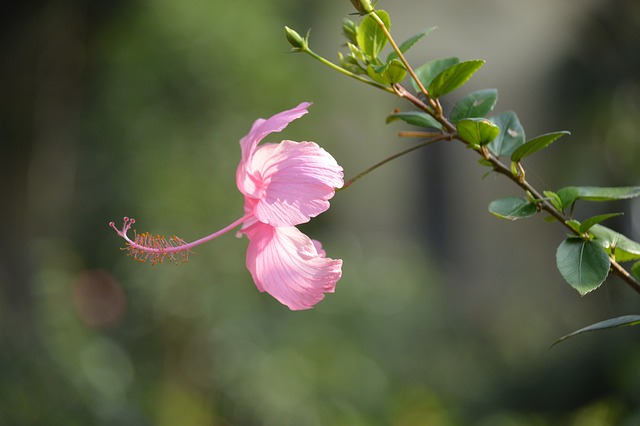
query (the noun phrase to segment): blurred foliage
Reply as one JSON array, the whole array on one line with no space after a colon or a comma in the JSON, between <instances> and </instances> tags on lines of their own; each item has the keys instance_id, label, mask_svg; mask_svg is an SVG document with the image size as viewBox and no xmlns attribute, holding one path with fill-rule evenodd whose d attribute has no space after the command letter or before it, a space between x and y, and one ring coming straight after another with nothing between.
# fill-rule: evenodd
<instances>
[{"instance_id":1,"label":"blurred foliage","mask_svg":"<svg viewBox=\"0 0 640 426\"><path fill-rule=\"evenodd\" d=\"M548 352L547 346L559 335L557 317L508 293L460 304L453 283L430 259L419 240L384 240L372 231L366 240L332 223L332 212L310 230L334 256L345 259L344 275L335 293L311 311L291 312L257 290L244 266L246 242L228 235L201 248L187 265L137 265L116 249L121 243L106 224L127 214L135 216L142 232L175 233L189 241L225 225L242 213L242 201L234 182L240 140L257 117L270 115L305 100L331 98L331 82L308 79L309 65L289 58L281 28L293 21L304 27L318 9L336 6L336 33L340 17L350 9L339 2L323 5L288 0L243 2L154 0L131 2L43 1L17 5L3 19L2 41L3 75L7 103L2 110L2 179L8 195L0 214L4 226L0 266L0 329L3 345L0 355L0 424L15 425L430 425L634 425L639 419L640 347L627 329L600 336L597 341L579 340ZM330 151L339 145L332 126L305 116L283 133L292 139L315 139ZM549 298L549 309L565 308ZM579 308L602 309L586 301ZM353 215L366 215L366 205ZM628 126L638 121L625 115Z\"/></svg>"},{"instance_id":2,"label":"blurred foliage","mask_svg":"<svg viewBox=\"0 0 640 426\"><path fill-rule=\"evenodd\" d=\"M640 6L634 0L616 0L591 19L589 30L580 34L581 43L568 53L564 62L560 65L553 89L559 95L552 115L557 120L573 126L579 133L575 134L588 149L579 161L572 161L574 176L584 175L592 158L604 159L606 167L601 170L602 177L616 184L638 178L640 174L637 166L640 162L640 145L637 141L640 127L637 117L640 113L640 54L640 39L636 30L640 24ZM591 170L588 174L596 178Z\"/></svg>"}]
</instances>

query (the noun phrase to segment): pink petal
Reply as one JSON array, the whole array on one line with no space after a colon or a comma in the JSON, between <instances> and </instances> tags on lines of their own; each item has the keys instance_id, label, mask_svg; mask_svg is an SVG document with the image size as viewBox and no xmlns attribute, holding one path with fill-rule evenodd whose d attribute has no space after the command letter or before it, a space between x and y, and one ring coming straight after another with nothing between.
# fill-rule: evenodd
<instances>
[{"instance_id":1,"label":"pink petal","mask_svg":"<svg viewBox=\"0 0 640 426\"><path fill-rule=\"evenodd\" d=\"M326 258L319 242L313 241L295 227L274 227L259 222L242 232L248 236L250 241L247 253L247 266L258 289L262 292L266 291L279 301L293 310L299 310L311 308L324 298L324 293L333 292L337 282L341 277L342 260Z\"/></svg>"},{"instance_id":2,"label":"pink petal","mask_svg":"<svg viewBox=\"0 0 640 426\"><path fill-rule=\"evenodd\" d=\"M307 113L307 108L312 104L308 102L304 102L292 109L281 112L267 119L259 119L255 121L247 135L240 140L242 156L237 172L237 183L240 190L244 193L243 188L247 184L249 187L248 191L251 191L251 181L246 179L245 172L245 165L249 163L258 144L264 137L273 132L280 132L291 122Z\"/></svg>"},{"instance_id":3,"label":"pink petal","mask_svg":"<svg viewBox=\"0 0 640 426\"><path fill-rule=\"evenodd\" d=\"M284 141L279 144L268 144L258 147L252 159L252 168L260 179L256 179L255 194L244 194L258 198L254 213L260 221L276 226L291 226L307 222L329 208L329 200L335 195L335 188L343 186L343 174L342 169L330 154L313 142L300 142Z\"/></svg>"}]
</instances>

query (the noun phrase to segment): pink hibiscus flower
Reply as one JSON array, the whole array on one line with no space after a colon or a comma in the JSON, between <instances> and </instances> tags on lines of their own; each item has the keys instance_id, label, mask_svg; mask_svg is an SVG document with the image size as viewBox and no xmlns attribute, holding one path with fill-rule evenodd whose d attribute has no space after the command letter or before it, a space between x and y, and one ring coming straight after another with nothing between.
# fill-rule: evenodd
<instances>
[{"instance_id":1,"label":"pink hibiscus flower","mask_svg":"<svg viewBox=\"0 0 640 426\"><path fill-rule=\"evenodd\" d=\"M211 240L241 225L239 233L247 236L249 240L246 263L257 287L261 292L265 291L292 310L309 309L323 299L325 293L332 292L341 276L342 260L327 258L321 244L302 233L294 226L306 222L329 208L329 201L335 193L335 189L343 185L342 169L330 154L313 142L295 142L286 140L279 143L267 143L257 146L268 134L281 131L292 121L307 113L308 103L303 103L292 109L282 112L267 119L257 119L248 134L240 141L242 157L236 173L237 186L245 198L244 209L245 215L221 230L188 244L176 236L170 238L146 233L136 234L132 241L126 234L136 221L125 217L122 229L117 229L112 221L110 225L127 243L126 249L133 258L142 262L150 259L153 264L162 262L167 258L172 261L187 260L189 251L196 246Z\"/></svg>"}]
</instances>

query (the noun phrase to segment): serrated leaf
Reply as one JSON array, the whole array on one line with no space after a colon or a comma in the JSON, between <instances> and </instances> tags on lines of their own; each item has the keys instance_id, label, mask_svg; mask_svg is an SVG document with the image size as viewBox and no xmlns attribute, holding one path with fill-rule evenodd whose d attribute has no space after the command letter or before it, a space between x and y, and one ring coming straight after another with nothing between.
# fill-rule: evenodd
<instances>
[{"instance_id":1,"label":"serrated leaf","mask_svg":"<svg viewBox=\"0 0 640 426\"><path fill-rule=\"evenodd\" d=\"M618 262L625 262L640 259L640 243L632 240L625 236L602 225L597 224L590 227L589 232L595 237L594 241L598 243L611 254L615 254L615 257Z\"/></svg>"},{"instance_id":2,"label":"serrated leaf","mask_svg":"<svg viewBox=\"0 0 640 426\"><path fill-rule=\"evenodd\" d=\"M526 199L521 197L509 196L492 201L489 205L489 211L496 216L508 220L516 220L533 216L537 213L537 206Z\"/></svg>"},{"instance_id":3,"label":"serrated leaf","mask_svg":"<svg viewBox=\"0 0 640 426\"><path fill-rule=\"evenodd\" d=\"M447 58L443 58L430 61L422 65L415 69L415 72L418 78L425 88L429 86L432 80L439 74L446 69L460 62L457 57L449 57ZM412 85L415 91L418 92L419 88L415 81L412 80Z\"/></svg>"},{"instance_id":4,"label":"serrated leaf","mask_svg":"<svg viewBox=\"0 0 640 426\"><path fill-rule=\"evenodd\" d=\"M571 133L567 131L561 131L559 132L555 132L542 135L530 140L523 145L518 148L512 153L511 158L512 162L519 162L524 158L546 147L559 138L566 135Z\"/></svg>"},{"instance_id":5,"label":"serrated leaf","mask_svg":"<svg viewBox=\"0 0 640 426\"><path fill-rule=\"evenodd\" d=\"M640 315L627 315L602 321L583 328L568 334L555 341L551 346L553 346L569 338L588 332L597 331L627 326L634 326L640 324Z\"/></svg>"},{"instance_id":6,"label":"serrated leaf","mask_svg":"<svg viewBox=\"0 0 640 426\"><path fill-rule=\"evenodd\" d=\"M478 118L483 117L487 114L492 111L497 101L498 95L497 89L483 89L469 94L456 103L450 115L451 121L455 123L462 119L469 118Z\"/></svg>"},{"instance_id":7,"label":"serrated leaf","mask_svg":"<svg viewBox=\"0 0 640 426\"><path fill-rule=\"evenodd\" d=\"M490 151L497 156L510 156L514 151L525 143L525 132L515 112L511 111L507 111L490 118L500 129L500 133L498 137L488 145Z\"/></svg>"},{"instance_id":8,"label":"serrated leaf","mask_svg":"<svg viewBox=\"0 0 640 426\"><path fill-rule=\"evenodd\" d=\"M371 15L366 15L358 27L356 39L358 46L364 54L376 60L383 49L388 41L383 30L380 27L376 21ZM388 13L383 10L376 10L376 13L383 22L386 28L390 29L390 21Z\"/></svg>"},{"instance_id":9,"label":"serrated leaf","mask_svg":"<svg viewBox=\"0 0 640 426\"><path fill-rule=\"evenodd\" d=\"M583 186L573 186L560 189L558 192L566 206L570 205L579 199L590 201L611 201L635 198L636 197L640 196L640 186L620 187L605 187Z\"/></svg>"},{"instance_id":10,"label":"serrated leaf","mask_svg":"<svg viewBox=\"0 0 640 426\"><path fill-rule=\"evenodd\" d=\"M399 49L403 53L409 50L416 42L436 29L437 27L434 26L429 28L426 30L411 37L400 44ZM394 51L389 54L387 58L387 63L394 59L398 59L398 54Z\"/></svg>"},{"instance_id":11,"label":"serrated leaf","mask_svg":"<svg viewBox=\"0 0 640 426\"><path fill-rule=\"evenodd\" d=\"M456 125L458 134L462 139L474 146L479 146L487 144L497 137L500 131L498 127L488 119L482 118L469 118L458 121Z\"/></svg>"},{"instance_id":12,"label":"serrated leaf","mask_svg":"<svg viewBox=\"0 0 640 426\"><path fill-rule=\"evenodd\" d=\"M557 267L561 274L567 282L583 296L599 287L604 281L608 275L610 267L610 259L603 247L593 241L576 238L569 238L562 242L558 248L556 255Z\"/></svg>"},{"instance_id":13,"label":"serrated leaf","mask_svg":"<svg viewBox=\"0 0 640 426\"><path fill-rule=\"evenodd\" d=\"M582 222L579 228L579 232L582 233L587 232L590 228L599 223L612 217L622 215L622 213L610 213L608 214L604 214L591 217L587 219Z\"/></svg>"},{"instance_id":14,"label":"serrated leaf","mask_svg":"<svg viewBox=\"0 0 640 426\"><path fill-rule=\"evenodd\" d=\"M419 111L409 111L407 112L399 112L389 115L386 119L387 124L393 121L400 120L404 121L408 124L420 127L426 128L430 128L441 129L442 125L431 116L429 114Z\"/></svg>"},{"instance_id":15,"label":"serrated leaf","mask_svg":"<svg viewBox=\"0 0 640 426\"><path fill-rule=\"evenodd\" d=\"M456 64L446 69L437 75L430 83L428 87L428 92L432 98L437 98L453 91L465 84L471 77L474 73L484 65L485 61L481 60L472 60Z\"/></svg>"}]
</instances>

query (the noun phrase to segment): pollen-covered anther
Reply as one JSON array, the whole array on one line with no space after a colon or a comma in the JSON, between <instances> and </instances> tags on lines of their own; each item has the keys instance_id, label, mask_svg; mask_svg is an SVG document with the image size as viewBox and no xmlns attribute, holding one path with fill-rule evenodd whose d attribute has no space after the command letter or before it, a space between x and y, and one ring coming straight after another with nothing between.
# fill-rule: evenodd
<instances>
[{"instance_id":1,"label":"pollen-covered anther","mask_svg":"<svg viewBox=\"0 0 640 426\"><path fill-rule=\"evenodd\" d=\"M131 227L135 222L133 218L123 217L123 229L118 229L112 221L108 225L115 230L117 234L125 240L127 244L122 250L126 250L133 259L141 263L150 260L152 264L163 263L167 259L175 264L187 262L189 253L191 252L189 243L188 245L185 240L174 235L168 238L162 235L154 235L147 232L139 234L134 230L134 236L133 240L129 238L127 234Z\"/></svg>"},{"instance_id":2,"label":"pollen-covered anther","mask_svg":"<svg viewBox=\"0 0 640 426\"><path fill-rule=\"evenodd\" d=\"M166 237L163 235L154 235L146 232L138 234L134 232L135 237L132 243L128 243L126 248L128 255L133 257L135 261L142 262L151 261L152 265L163 263L167 260L175 264L187 262L190 250L182 247L186 246L186 241L177 236Z\"/></svg>"}]
</instances>

